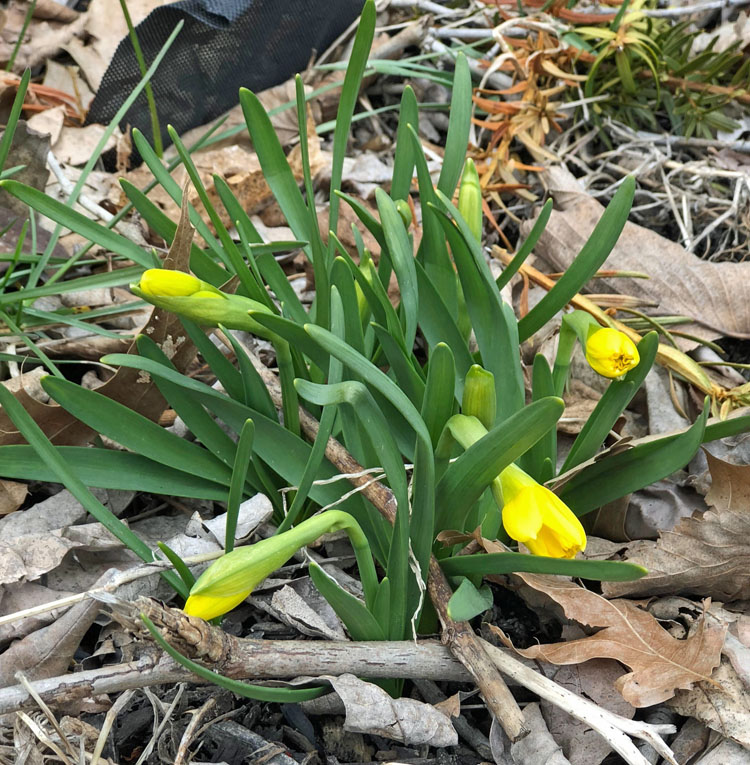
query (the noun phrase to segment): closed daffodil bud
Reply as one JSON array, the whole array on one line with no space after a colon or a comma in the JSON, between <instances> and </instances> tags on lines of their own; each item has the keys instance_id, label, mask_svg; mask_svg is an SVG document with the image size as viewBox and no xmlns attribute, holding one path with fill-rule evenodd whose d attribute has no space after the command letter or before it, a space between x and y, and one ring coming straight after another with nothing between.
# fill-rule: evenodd
<instances>
[{"instance_id":1,"label":"closed daffodil bud","mask_svg":"<svg viewBox=\"0 0 750 765\"><path fill-rule=\"evenodd\" d=\"M222 615L233 609L248 597L258 584L283 565L294 555L300 545L294 542L286 543L285 534L281 534L245 547L238 548L220 558L207 569L194 584L184 608L186 614L209 620Z\"/></svg>"},{"instance_id":2,"label":"closed daffodil bud","mask_svg":"<svg viewBox=\"0 0 750 765\"><path fill-rule=\"evenodd\" d=\"M407 201L400 199L395 202L396 208L404 224L407 228L411 225L413 218L411 209Z\"/></svg>"},{"instance_id":3,"label":"closed daffodil bud","mask_svg":"<svg viewBox=\"0 0 750 765\"><path fill-rule=\"evenodd\" d=\"M201 325L215 327L220 324L228 328L245 330L268 340L270 332L249 315L249 311L271 312L265 305L246 297L224 293L212 285L188 273L167 269L148 269L142 275L139 283L130 285L131 291L140 297L156 306L185 317Z\"/></svg>"},{"instance_id":4,"label":"closed daffodil bud","mask_svg":"<svg viewBox=\"0 0 750 765\"><path fill-rule=\"evenodd\" d=\"M470 158L466 160L459 191L458 209L476 240L481 243L482 233L482 191L478 174L474 161Z\"/></svg>"},{"instance_id":5,"label":"closed daffodil bud","mask_svg":"<svg viewBox=\"0 0 750 765\"><path fill-rule=\"evenodd\" d=\"M639 363L640 359L636 345L625 333L611 328L600 328L591 333L587 339L585 351L586 358L590 366L599 374L608 378L616 378L621 376Z\"/></svg>"},{"instance_id":6,"label":"closed daffodil bud","mask_svg":"<svg viewBox=\"0 0 750 765\"><path fill-rule=\"evenodd\" d=\"M512 463L499 476L503 499L502 520L504 528L511 538L524 544L532 554L558 558L572 558L586 547L586 535L580 521L561 499L550 490L540 484Z\"/></svg>"},{"instance_id":7,"label":"closed daffodil bud","mask_svg":"<svg viewBox=\"0 0 750 765\"><path fill-rule=\"evenodd\" d=\"M183 610L186 614L208 620L223 615L244 601L257 585L283 565L301 548L313 542L325 533L342 530L347 532L355 552L366 596L372 601L377 580L370 550L366 537L353 517L343 511L329 510L308 519L287 531L245 547L238 548L220 558L205 570L193 585Z\"/></svg>"},{"instance_id":8,"label":"closed daffodil bud","mask_svg":"<svg viewBox=\"0 0 750 765\"><path fill-rule=\"evenodd\" d=\"M148 269L142 275L138 287L146 295L157 297L175 297L179 296L184 297L193 296L197 293L205 291L205 283L191 274L167 269ZM214 292L221 294L218 290Z\"/></svg>"},{"instance_id":9,"label":"closed daffodil bud","mask_svg":"<svg viewBox=\"0 0 750 765\"><path fill-rule=\"evenodd\" d=\"M462 401L462 414L476 417L488 431L494 426L496 415L496 396L494 375L479 365L474 364L466 375Z\"/></svg>"}]
</instances>

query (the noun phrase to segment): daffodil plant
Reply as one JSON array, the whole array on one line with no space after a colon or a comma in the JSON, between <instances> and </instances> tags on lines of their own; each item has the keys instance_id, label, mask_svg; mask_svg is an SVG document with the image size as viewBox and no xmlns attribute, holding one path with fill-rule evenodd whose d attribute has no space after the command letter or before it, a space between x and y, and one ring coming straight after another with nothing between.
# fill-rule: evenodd
<instances>
[{"instance_id":1,"label":"daffodil plant","mask_svg":"<svg viewBox=\"0 0 750 765\"><path fill-rule=\"evenodd\" d=\"M182 318L186 336L219 382L215 387L181 372L171 361L168 345L140 335L131 353L105 356L105 364L144 371L196 438L188 442L105 395L56 376L41 382L50 397L95 431L120 444L124 450L64 447L50 460L51 445L10 410L31 446L0 446L2 476L62 481L80 495L82 485L144 490L228 503L227 550L231 550L237 509L244 498L261 491L272 501L277 535L226 553L195 582L183 568L187 613L214 619L237 605L269 574L326 530L345 528L354 546L365 598L347 592L312 563L309 574L356 640L404 639L434 627L424 594L432 555L460 590L450 605L466 619L482 609L462 608L461 595L480 585L482 574L527 571L601 579L638 578L645 570L629 564L585 559L586 537L579 517L684 467L703 441L747 429L747 418L707 430L705 410L689 429L623 450L602 453L615 423L638 389L657 356L657 337L624 334L567 305L603 264L626 222L635 189L632 179L625 180L573 264L536 306L520 319L500 293L540 236L549 205L506 271L495 279L482 244L482 196L477 169L465 159L470 126L472 77L464 55L456 54L449 132L440 176L434 186L419 136L419 107L411 87L403 87L391 190L375 192L376 214L340 190L348 133L375 28L375 2L366 1L343 84L333 143L329 235L321 236L308 161L307 112L301 79L297 81L297 108L305 195L301 191L263 106L253 93L242 89L239 100L264 174L301 251L309 261L317 290L311 307L302 303L273 254L222 177L212 183L226 215L220 215L185 147L173 131L172 138L212 227L186 202L179 228L129 183L122 186L144 220L183 253L179 271L162 268L155 253L143 253L121 237L19 183L2 181L6 189L59 223L141 264L124 272L135 295ZM556 431L573 348L578 341L593 369L610 380L607 388L567 455L557 454ZM528 375L522 366L521 346L560 312L564 313L555 365L538 354ZM343 454L377 482L388 499L392 525L377 507L347 483L348 470L330 454ZM271 341L281 386L270 390L237 330ZM340 205L348 204L379 246L379 258L368 251L358 230L352 253L337 238ZM182 193L142 134L133 130L134 144L168 194L182 204ZM438 542L450 531L453 540L478 533L499 552L456 555L462 544ZM206 246L179 244L190 219ZM227 347L224 351L207 336L213 327ZM392 303L392 283L398 284L398 304Z\"/></svg>"}]
</instances>

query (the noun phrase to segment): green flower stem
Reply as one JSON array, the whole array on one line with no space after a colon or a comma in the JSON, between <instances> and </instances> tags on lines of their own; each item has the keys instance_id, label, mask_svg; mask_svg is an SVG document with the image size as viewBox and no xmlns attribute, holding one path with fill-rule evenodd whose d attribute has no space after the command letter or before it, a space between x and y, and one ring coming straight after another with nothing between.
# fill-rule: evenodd
<instances>
[{"instance_id":1,"label":"green flower stem","mask_svg":"<svg viewBox=\"0 0 750 765\"><path fill-rule=\"evenodd\" d=\"M552 374L554 395L561 397L565 388L571 362L571 357L577 338L577 333L564 319L560 329L558 347Z\"/></svg>"},{"instance_id":2,"label":"green flower stem","mask_svg":"<svg viewBox=\"0 0 750 765\"><path fill-rule=\"evenodd\" d=\"M367 607L371 610L374 605L378 587L378 582L370 546L366 536L357 522L350 514L339 510L329 510L312 517L285 532L283 536L285 545L293 546L299 549L311 544L324 534L342 530L346 531L354 551L359 571Z\"/></svg>"}]
</instances>

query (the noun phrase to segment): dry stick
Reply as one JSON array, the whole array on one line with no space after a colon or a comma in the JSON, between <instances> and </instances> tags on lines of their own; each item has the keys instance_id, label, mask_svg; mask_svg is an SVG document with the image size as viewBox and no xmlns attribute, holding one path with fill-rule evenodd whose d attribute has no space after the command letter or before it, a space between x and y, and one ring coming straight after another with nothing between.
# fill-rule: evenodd
<instances>
[{"instance_id":1,"label":"dry stick","mask_svg":"<svg viewBox=\"0 0 750 765\"><path fill-rule=\"evenodd\" d=\"M511 740L516 741L530 733L524 722L523 713L499 672L482 647L469 623L455 621L448 615L447 606L453 592L435 557L431 555L427 589L442 626L442 640L472 675L484 698L487 705ZM348 479L392 525L396 520L396 499L389 488L365 476L353 477ZM341 473L351 474L360 473L364 469L352 456L341 443L331 437L326 446L325 455L329 462ZM280 409L282 404L282 392L276 375L248 350L251 359L262 378L275 405ZM310 441L314 441L318 434L319 422L301 406L299 412L301 430Z\"/></svg>"},{"instance_id":2,"label":"dry stick","mask_svg":"<svg viewBox=\"0 0 750 765\"><path fill-rule=\"evenodd\" d=\"M459 661L438 640L418 641L340 642L303 640L256 640L242 639L232 644L229 652L234 654L221 668L223 674L233 679L244 679L251 677L255 680L284 679L288 677L350 674L372 678L413 678L457 682L471 682L471 676ZM68 705L77 700L149 686L182 682L203 682L190 671L155 649L135 661L33 681L34 692L47 703L56 707ZM0 689L0 715L36 707L36 702L22 684Z\"/></svg>"}]
</instances>

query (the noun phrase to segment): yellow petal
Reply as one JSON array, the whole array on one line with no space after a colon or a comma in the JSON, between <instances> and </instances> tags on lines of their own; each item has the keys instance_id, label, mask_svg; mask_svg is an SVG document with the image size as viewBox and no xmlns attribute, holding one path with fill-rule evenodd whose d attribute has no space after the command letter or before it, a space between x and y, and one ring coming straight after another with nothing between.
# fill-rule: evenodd
<instances>
[{"instance_id":1,"label":"yellow petal","mask_svg":"<svg viewBox=\"0 0 750 765\"><path fill-rule=\"evenodd\" d=\"M148 295L161 296L189 296L200 290L203 283L193 275L182 272L166 269L149 269L144 272L138 285L142 291Z\"/></svg>"},{"instance_id":2,"label":"yellow petal","mask_svg":"<svg viewBox=\"0 0 750 765\"><path fill-rule=\"evenodd\" d=\"M220 597L208 595L194 594L190 595L183 609L186 614L199 617L207 621L224 614L233 609L250 595L251 589L247 591L226 597Z\"/></svg>"},{"instance_id":3,"label":"yellow petal","mask_svg":"<svg viewBox=\"0 0 750 765\"><path fill-rule=\"evenodd\" d=\"M533 488L527 487L519 492L515 498L505 504L502 511L502 520L505 530L512 539L526 544L528 540L535 539L543 523L542 514L539 507L533 500Z\"/></svg>"}]
</instances>

